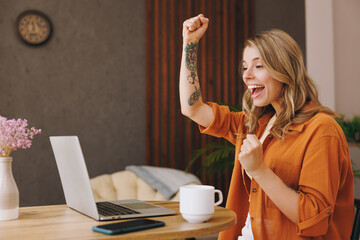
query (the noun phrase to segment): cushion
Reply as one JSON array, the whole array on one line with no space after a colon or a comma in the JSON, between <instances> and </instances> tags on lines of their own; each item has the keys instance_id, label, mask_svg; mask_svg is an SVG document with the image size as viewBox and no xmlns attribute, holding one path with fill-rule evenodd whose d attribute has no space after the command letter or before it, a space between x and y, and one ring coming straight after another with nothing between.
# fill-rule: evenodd
<instances>
[{"instance_id":1,"label":"cushion","mask_svg":"<svg viewBox=\"0 0 360 240\"><path fill-rule=\"evenodd\" d=\"M121 199L135 199L147 201L166 201L165 197L158 191L145 182L134 173L133 171L124 170L110 174L105 174L95 177L90 180L94 195L96 201L123 200ZM175 196L170 199L170 201L179 201L179 192L177 192ZM190 183L189 185L193 185L196 183Z\"/></svg>"}]
</instances>

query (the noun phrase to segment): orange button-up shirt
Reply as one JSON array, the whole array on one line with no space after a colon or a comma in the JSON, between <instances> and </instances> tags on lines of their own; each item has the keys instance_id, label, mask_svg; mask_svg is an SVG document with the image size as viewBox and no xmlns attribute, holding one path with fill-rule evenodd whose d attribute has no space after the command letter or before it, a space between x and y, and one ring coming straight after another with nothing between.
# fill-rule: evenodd
<instances>
[{"instance_id":1,"label":"orange button-up shirt","mask_svg":"<svg viewBox=\"0 0 360 240\"><path fill-rule=\"evenodd\" d=\"M214 103L207 103L212 107L214 114L214 120L208 128L200 126L200 131L213 136L225 138L236 146L235 162L226 207L237 213L237 224L230 229L220 233L219 239L228 240L237 239L245 223L247 213L250 212L252 229L255 240L275 240L310 239L342 240L350 239L354 214L354 182L347 142L341 128L332 117L324 113L319 113L306 122L301 124L290 126L290 132L283 140L275 138L269 134L263 142L263 161L274 173L280 177L285 184L299 193L298 210L298 224L293 223L282 213L260 187L255 180L250 180L242 168L238 158L243 139L236 136L246 134L244 125L246 117L243 112L231 112L227 106L220 106ZM269 120L274 113L263 116L260 120L256 135L260 138Z\"/></svg>"}]
</instances>

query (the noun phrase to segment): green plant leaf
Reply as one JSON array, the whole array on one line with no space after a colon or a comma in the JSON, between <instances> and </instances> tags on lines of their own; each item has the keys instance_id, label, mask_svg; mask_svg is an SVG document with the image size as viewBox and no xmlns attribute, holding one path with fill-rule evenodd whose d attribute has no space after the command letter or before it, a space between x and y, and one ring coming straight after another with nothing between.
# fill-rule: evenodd
<instances>
[{"instance_id":1,"label":"green plant leaf","mask_svg":"<svg viewBox=\"0 0 360 240\"><path fill-rule=\"evenodd\" d=\"M353 170L353 173L354 177L359 178L360 180L360 170Z\"/></svg>"},{"instance_id":2,"label":"green plant leaf","mask_svg":"<svg viewBox=\"0 0 360 240\"><path fill-rule=\"evenodd\" d=\"M348 120L344 117L346 116L342 114L340 116L336 118L336 120L342 129L345 135L348 142L360 142L360 116L356 115L351 119L353 120Z\"/></svg>"},{"instance_id":3,"label":"green plant leaf","mask_svg":"<svg viewBox=\"0 0 360 240\"><path fill-rule=\"evenodd\" d=\"M235 150L235 146L223 139L219 142L215 143L211 143L200 149L194 151L193 156L190 162L185 170L187 172L194 165L196 161L201 160L201 158L205 153L204 162L204 168L200 170L203 171L217 173L225 171L232 169L233 165Z\"/></svg>"}]
</instances>

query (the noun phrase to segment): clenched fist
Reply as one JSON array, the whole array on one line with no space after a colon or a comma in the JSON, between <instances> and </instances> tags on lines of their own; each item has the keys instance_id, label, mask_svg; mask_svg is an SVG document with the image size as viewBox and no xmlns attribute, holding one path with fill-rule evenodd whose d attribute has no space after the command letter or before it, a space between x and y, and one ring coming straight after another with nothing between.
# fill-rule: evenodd
<instances>
[{"instance_id":1,"label":"clenched fist","mask_svg":"<svg viewBox=\"0 0 360 240\"><path fill-rule=\"evenodd\" d=\"M209 19L204 17L202 13L197 16L189 19L183 22L183 42L186 44L191 43L189 42L195 43L199 42L199 41L204 34L207 29L209 21Z\"/></svg>"},{"instance_id":2,"label":"clenched fist","mask_svg":"<svg viewBox=\"0 0 360 240\"><path fill-rule=\"evenodd\" d=\"M246 172L251 176L258 170L262 168L264 166L262 145L256 136L252 134L248 134L246 138L243 142L239 156L238 155L239 160L243 167Z\"/></svg>"}]
</instances>

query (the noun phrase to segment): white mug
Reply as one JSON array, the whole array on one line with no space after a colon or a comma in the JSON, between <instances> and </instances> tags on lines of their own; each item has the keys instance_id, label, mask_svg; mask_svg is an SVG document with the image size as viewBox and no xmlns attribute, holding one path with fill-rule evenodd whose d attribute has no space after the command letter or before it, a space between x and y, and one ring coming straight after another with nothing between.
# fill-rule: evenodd
<instances>
[{"instance_id":1,"label":"white mug","mask_svg":"<svg viewBox=\"0 0 360 240\"><path fill-rule=\"evenodd\" d=\"M214 211L214 206L221 204L223 200L223 196L221 191L216 189L212 186L206 185L189 185L180 187L180 212L185 220L191 223L197 223L204 222L210 219ZM218 193L219 199L215 204L215 193Z\"/></svg>"}]
</instances>

